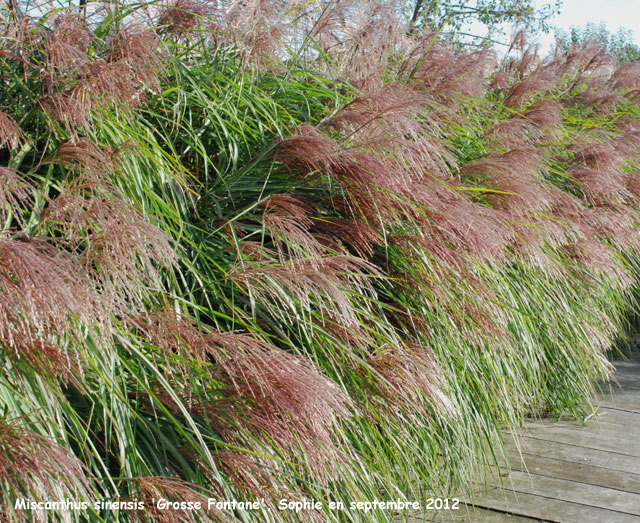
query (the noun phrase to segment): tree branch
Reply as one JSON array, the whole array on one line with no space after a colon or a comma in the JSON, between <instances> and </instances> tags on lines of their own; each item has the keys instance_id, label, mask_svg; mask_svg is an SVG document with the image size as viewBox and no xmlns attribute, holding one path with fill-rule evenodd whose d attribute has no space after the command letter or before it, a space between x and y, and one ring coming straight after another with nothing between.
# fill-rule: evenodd
<instances>
[{"instance_id":1,"label":"tree branch","mask_svg":"<svg viewBox=\"0 0 640 523\"><path fill-rule=\"evenodd\" d=\"M411 20L411 26L414 26L417 20L423 5L424 5L424 0L416 0L416 1L413 13Z\"/></svg>"}]
</instances>

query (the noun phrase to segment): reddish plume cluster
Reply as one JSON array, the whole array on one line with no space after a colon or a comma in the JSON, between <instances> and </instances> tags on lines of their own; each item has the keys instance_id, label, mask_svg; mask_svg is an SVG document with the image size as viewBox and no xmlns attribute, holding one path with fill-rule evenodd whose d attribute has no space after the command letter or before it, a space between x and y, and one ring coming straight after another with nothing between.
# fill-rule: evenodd
<instances>
[{"instance_id":1,"label":"reddish plume cluster","mask_svg":"<svg viewBox=\"0 0 640 523\"><path fill-rule=\"evenodd\" d=\"M485 132L485 137L492 148L500 149L539 145L552 142L558 139L557 135L562 123L562 106L554 100L541 100L531 105L528 110L522 113L516 112L509 118L495 124Z\"/></svg>"},{"instance_id":2,"label":"reddish plume cluster","mask_svg":"<svg viewBox=\"0 0 640 523\"><path fill-rule=\"evenodd\" d=\"M36 191L35 187L26 178L16 171L5 167L0 167L0 217L6 225L11 217L16 221L18 225L24 226L24 215L23 211L30 209L35 197Z\"/></svg>"},{"instance_id":3,"label":"reddish plume cluster","mask_svg":"<svg viewBox=\"0 0 640 523\"><path fill-rule=\"evenodd\" d=\"M375 372L379 373L382 378L376 382L378 391L395 405L400 407L406 412L411 413L415 412L427 397L430 401L425 412L434 406L440 415L455 415L455 408L450 400L443 391L440 379L441 370L432 351L416 343L409 347L381 347L369 357L368 363Z\"/></svg>"},{"instance_id":4,"label":"reddish plume cluster","mask_svg":"<svg viewBox=\"0 0 640 523\"><path fill-rule=\"evenodd\" d=\"M239 444L245 444L257 437L268 448L273 445L293 456L302 456L310 461L316 473L331 474L333 460L339 459L340 454L333 440L332 427L341 419L349 417L350 402L341 390L306 359L292 354L248 334L205 330L194 322L165 313L141 317L132 321L156 347L169 357L175 354L214 364L209 372L221 385L218 395L206 403L199 403L192 397L192 410L208 417L226 438Z\"/></svg>"},{"instance_id":5,"label":"reddish plume cluster","mask_svg":"<svg viewBox=\"0 0 640 523\"><path fill-rule=\"evenodd\" d=\"M57 512L65 517L70 517L74 512L66 508L65 500L82 500L91 501L91 482L88 472L79 459L52 439L27 429L24 418L11 420L0 418L0 476L8 489L14 495L12 499L5 499L0 513L6 521L13 520L16 515L19 521L32 521L34 516L43 519L47 516L45 511L19 510L12 512L13 505L18 498L25 496L32 500L47 502L61 502L61 509Z\"/></svg>"},{"instance_id":6,"label":"reddish plume cluster","mask_svg":"<svg viewBox=\"0 0 640 523\"><path fill-rule=\"evenodd\" d=\"M284 263L288 258L303 263L306 257L313 259L322 255L325 250L324 246L319 242L319 237L311 233L310 229L313 223L310 218L313 208L309 203L291 195L272 195L262 204L264 211L262 218L262 222L272 238L275 245L280 263Z\"/></svg>"},{"instance_id":7,"label":"reddish plume cluster","mask_svg":"<svg viewBox=\"0 0 640 523\"><path fill-rule=\"evenodd\" d=\"M163 55L156 36L144 27L128 26L120 31L105 46L105 42L97 39L82 16L64 12L56 18L53 30L43 36L41 45L47 58L43 73L43 97L40 104L52 115L66 125L68 131L73 134L76 128L90 128L93 117L97 116L102 108L113 106L122 109L128 109L138 106L145 98L148 92L157 88Z\"/></svg>"},{"instance_id":8,"label":"reddish plume cluster","mask_svg":"<svg viewBox=\"0 0 640 523\"><path fill-rule=\"evenodd\" d=\"M21 129L13 119L4 112L0 111L0 149L6 146L12 149L17 149L25 142L26 137Z\"/></svg>"},{"instance_id":9,"label":"reddish plume cluster","mask_svg":"<svg viewBox=\"0 0 640 523\"><path fill-rule=\"evenodd\" d=\"M165 476L139 476L135 481L139 494L139 500L144 503L145 510L127 510L128 515L135 521L147 523L170 523L223 522L228 521L231 514L227 511L219 511L208 507L208 500L211 496L209 492L194 484L177 477ZM165 500L173 504L167 507L158 507L159 500ZM199 502L201 508L197 510L188 507L194 505ZM177 504L178 509L174 507L173 503Z\"/></svg>"},{"instance_id":10,"label":"reddish plume cluster","mask_svg":"<svg viewBox=\"0 0 640 523\"><path fill-rule=\"evenodd\" d=\"M274 314L281 315L295 314L295 310L291 310L291 302L289 296L293 296L304 306L311 307L312 299L324 305L322 309L329 313L337 313L345 325L356 323L350 301L346 289L358 289L365 292L371 287L369 280L371 276L380 276L380 271L376 266L360 258L347 255L335 255L333 256L311 257L300 260L290 260L283 263L264 257L260 260L238 265L228 274L228 278L240 284L247 290L248 294L265 306L270 307Z\"/></svg>"},{"instance_id":11,"label":"reddish plume cluster","mask_svg":"<svg viewBox=\"0 0 640 523\"><path fill-rule=\"evenodd\" d=\"M60 253L55 247L41 239L20 236L13 239L0 239L0 292L4 298L0 306L0 334L4 345L15 352L17 357L42 357L41 351L74 332L77 324L92 324L106 321L104 310L97 294L92 290L87 278L76 264ZM76 356L58 351L61 367L65 364L72 366ZM49 355L55 354L49 349Z\"/></svg>"},{"instance_id":12,"label":"reddish plume cluster","mask_svg":"<svg viewBox=\"0 0 640 523\"><path fill-rule=\"evenodd\" d=\"M127 204L116 188L101 182L78 178L67 184L57 197L51 201L44 214L44 223L48 228L61 233L69 248L73 251L112 308L126 311L132 306L140 308L146 295L163 287L161 270L174 265L176 256L166 235Z\"/></svg>"}]
</instances>

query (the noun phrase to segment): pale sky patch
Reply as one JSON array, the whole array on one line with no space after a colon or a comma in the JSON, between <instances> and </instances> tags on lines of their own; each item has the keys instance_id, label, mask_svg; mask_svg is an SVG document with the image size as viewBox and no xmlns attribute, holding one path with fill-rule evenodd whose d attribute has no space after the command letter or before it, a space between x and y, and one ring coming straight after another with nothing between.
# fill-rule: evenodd
<instances>
[{"instance_id":1,"label":"pale sky patch","mask_svg":"<svg viewBox=\"0 0 640 523\"><path fill-rule=\"evenodd\" d=\"M573 26L584 27L590 22L597 24L604 23L610 32L615 33L621 28L632 30L635 43L640 44L640 0L564 0L560 14L550 20L550 24L566 31ZM553 43L553 33L540 37L541 44L546 45ZM537 0L539 5L543 4L544 0Z\"/></svg>"},{"instance_id":2,"label":"pale sky patch","mask_svg":"<svg viewBox=\"0 0 640 523\"><path fill-rule=\"evenodd\" d=\"M611 33L616 33L621 27L632 31L634 42L640 45L640 0L564 0L560 13L549 21L550 25L568 32L574 26L582 28L591 22L597 25L603 22ZM549 51L555 43L554 32L552 29L548 34L535 35L537 40L541 45L543 51ZM482 35L486 33L482 24L474 23L464 30L473 34ZM553 0L536 0L537 5L541 6ZM507 41L511 32L509 27L504 27ZM500 40L504 41L505 37L501 37Z\"/></svg>"}]
</instances>

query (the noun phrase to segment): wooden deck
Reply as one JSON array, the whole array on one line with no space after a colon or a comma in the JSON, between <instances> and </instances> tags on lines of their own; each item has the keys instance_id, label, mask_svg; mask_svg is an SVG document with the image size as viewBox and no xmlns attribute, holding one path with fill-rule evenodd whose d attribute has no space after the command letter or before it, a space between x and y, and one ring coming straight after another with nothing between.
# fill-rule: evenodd
<instances>
[{"instance_id":1,"label":"wooden deck","mask_svg":"<svg viewBox=\"0 0 640 523\"><path fill-rule=\"evenodd\" d=\"M570 523L605 523L640 522L640 359L629 362L617 362L615 376L620 385L612 385L610 389L599 401L598 415L588 420L586 426L581 423L565 421L545 421L526 424L520 438L520 449L511 441L508 445L512 469L510 473L502 472L504 488L496 483L474 485L474 494L460 497L467 503L460 510L440 513L435 521L474 522L530 522L536 520Z\"/></svg>"}]
</instances>

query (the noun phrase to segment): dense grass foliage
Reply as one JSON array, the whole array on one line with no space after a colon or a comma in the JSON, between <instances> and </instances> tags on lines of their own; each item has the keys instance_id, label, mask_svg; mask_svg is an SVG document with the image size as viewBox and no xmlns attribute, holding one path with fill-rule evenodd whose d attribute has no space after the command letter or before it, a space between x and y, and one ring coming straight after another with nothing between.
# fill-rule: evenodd
<instances>
[{"instance_id":1,"label":"dense grass foliage","mask_svg":"<svg viewBox=\"0 0 640 523\"><path fill-rule=\"evenodd\" d=\"M294 513L277 509L278 500L421 500L430 495L448 496L478 468L487 470L502 456L502 430L518 426L526 415L589 413L597 382L611 371L606 354L624 331L633 308L640 242L640 64L621 65L596 48L577 48L542 59L518 34L509 53L499 60L489 51L454 51L434 35L409 35L392 2L244 2L219 10L206 2L176 2L51 11L1 11L0 75L0 357L0 469L3 517L17 521L30 519L112 521L391 520L397 513L320 510ZM260 509L158 510L150 500L205 501L263 499ZM36 501L87 501L86 511L64 506L38 512L13 507L18 497ZM95 500L145 501L145 510L94 505Z\"/></svg>"}]
</instances>

